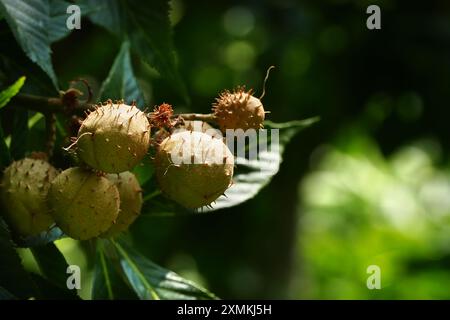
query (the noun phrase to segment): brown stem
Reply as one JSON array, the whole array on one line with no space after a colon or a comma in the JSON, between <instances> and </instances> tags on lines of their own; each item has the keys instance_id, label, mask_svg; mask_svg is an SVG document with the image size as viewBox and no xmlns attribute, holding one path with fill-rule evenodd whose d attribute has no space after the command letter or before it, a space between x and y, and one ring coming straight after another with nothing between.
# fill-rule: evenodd
<instances>
[{"instance_id":1,"label":"brown stem","mask_svg":"<svg viewBox=\"0 0 450 320\"><path fill-rule=\"evenodd\" d=\"M215 122L216 120L216 118L214 114L203 114L191 113L187 113L185 114L180 114L172 116L174 117L180 117L184 119L185 120L198 120L208 122Z\"/></svg>"},{"instance_id":2,"label":"brown stem","mask_svg":"<svg viewBox=\"0 0 450 320\"><path fill-rule=\"evenodd\" d=\"M86 110L95 108L95 105L88 103L79 103L70 106L66 105L61 97L45 97L27 94L18 94L12 99L10 104L46 114L59 113L73 112L79 114ZM216 122L215 114L211 114L185 113L187 114L179 114L173 115L173 118L181 117L185 120L198 120L208 122Z\"/></svg>"},{"instance_id":3,"label":"brown stem","mask_svg":"<svg viewBox=\"0 0 450 320\"><path fill-rule=\"evenodd\" d=\"M18 94L12 99L10 104L25 108L46 114L53 113L59 113L66 112L66 107L63 102L62 98L58 97L46 97L38 96L27 94ZM92 108L91 104L78 104L73 108L76 113L79 113L85 110Z\"/></svg>"}]
</instances>

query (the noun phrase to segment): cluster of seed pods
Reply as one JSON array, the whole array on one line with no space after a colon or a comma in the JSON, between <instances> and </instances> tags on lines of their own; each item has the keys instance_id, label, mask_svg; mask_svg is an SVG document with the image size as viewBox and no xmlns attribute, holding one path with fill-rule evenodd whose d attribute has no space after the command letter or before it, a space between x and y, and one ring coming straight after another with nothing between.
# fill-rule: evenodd
<instances>
[{"instance_id":1,"label":"cluster of seed pods","mask_svg":"<svg viewBox=\"0 0 450 320\"><path fill-rule=\"evenodd\" d=\"M47 162L41 159L27 158L12 163L4 172L0 192L5 218L17 233L23 237L39 234L55 224L67 235L76 239L84 240L96 237L113 237L127 229L139 215L143 204L141 187L135 175L129 172L147 156L150 145L155 146L154 166L157 179L161 189L167 197L185 207L195 209L210 205L231 186L234 168L234 156L225 143L221 135L207 133L213 128L203 121L185 121L174 127L171 121L173 111L170 105L164 103L154 111L153 116L140 110L135 104L127 105L122 101L113 102L109 100L90 111L82 122L74 142L67 150L74 148L80 161L80 166L67 169L60 173ZM226 91L220 94L213 105L214 119L223 133L228 129L260 129L266 113L260 100L241 87L232 92ZM151 140L152 125L159 129Z\"/></svg>"}]
</instances>

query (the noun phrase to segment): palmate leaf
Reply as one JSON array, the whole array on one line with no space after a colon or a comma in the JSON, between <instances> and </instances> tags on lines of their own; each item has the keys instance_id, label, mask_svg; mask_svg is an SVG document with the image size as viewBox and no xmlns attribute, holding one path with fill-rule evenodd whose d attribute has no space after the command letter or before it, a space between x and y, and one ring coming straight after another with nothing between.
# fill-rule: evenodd
<instances>
[{"instance_id":1,"label":"palmate leaf","mask_svg":"<svg viewBox=\"0 0 450 320\"><path fill-rule=\"evenodd\" d=\"M123 272L132 288L140 299L190 299L216 299L216 296L192 282L181 277L175 273L159 266L155 264L134 250L123 241L111 240L117 254Z\"/></svg>"},{"instance_id":2,"label":"palmate leaf","mask_svg":"<svg viewBox=\"0 0 450 320\"><path fill-rule=\"evenodd\" d=\"M236 172L233 178L233 185L225 192L225 196L220 197L212 204L212 208L208 208L203 211L211 211L238 205L252 198L264 187L269 183L274 175L278 172L283 159L282 157L285 147L288 143L297 133L318 121L318 118L311 118L303 120L277 124L269 121L265 121L265 128L272 130L273 129L279 130L279 147L275 148L273 144L267 146L267 150L260 152L257 149L258 159L252 160L237 158L235 162L238 163ZM271 133L268 133L267 144L270 144ZM256 148L256 144L251 147Z\"/></svg>"},{"instance_id":3,"label":"palmate leaf","mask_svg":"<svg viewBox=\"0 0 450 320\"><path fill-rule=\"evenodd\" d=\"M141 109L144 105L144 100L142 92L138 84L133 71L130 54L130 46L128 42L124 42L115 60L107 78L103 83L100 92L101 100L112 99L124 99L127 103L131 103L134 99Z\"/></svg>"},{"instance_id":4,"label":"palmate leaf","mask_svg":"<svg viewBox=\"0 0 450 320\"><path fill-rule=\"evenodd\" d=\"M4 16L16 39L28 57L42 68L50 78L57 89L58 87L57 79L52 65L51 58L50 40L48 31L50 12L49 0L0 0L0 14Z\"/></svg>"}]
</instances>

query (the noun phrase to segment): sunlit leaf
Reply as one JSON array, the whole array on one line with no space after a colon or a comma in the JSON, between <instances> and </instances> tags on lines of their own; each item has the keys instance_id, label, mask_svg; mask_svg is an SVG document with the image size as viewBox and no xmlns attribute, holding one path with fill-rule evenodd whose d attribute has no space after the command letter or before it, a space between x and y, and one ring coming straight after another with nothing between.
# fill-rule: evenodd
<instances>
[{"instance_id":1,"label":"sunlit leaf","mask_svg":"<svg viewBox=\"0 0 450 320\"><path fill-rule=\"evenodd\" d=\"M11 161L11 157L10 152L5 140L3 129L0 124L0 156L1 168L2 170L9 165ZM0 120L1 122L1 118Z\"/></svg>"},{"instance_id":2,"label":"sunlit leaf","mask_svg":"<svg viewBox=\"0 0 450 320\"><path fill-rule=\"evenodd\" d=\"M24 83L26 78L23 76L20 78L13 84L7 88L0 92L0 109L4 107L10 100L13 97L19 92L22 87Z\"/></svg>"},{"instance_id":3,"label":"sunlit leaf","mask_svg":"<svg viewBox=\"0 0 450 320\"><path fill-rule=\"evenodd\" d=\"M225 192L225 196L220 196L212 206L214 208L205 208L205 212L238 205L252 198L257 195L259 191L269 183L274 175L278 172L283 158L282 157L285 147L294 135L318 121L317 117L304 120L277 124L266 120L265 124L265 128L270 129L279 129L279 148L273 144L267 146L267 150L258 153L258 159L251 160L242 158L238 158L234 161L239 163L233 179L233 185ZM268 133L268 145L271 141L270 138L272 134ZM253 147L257 147L256 143Z\"/></svg>"}]
</instances>

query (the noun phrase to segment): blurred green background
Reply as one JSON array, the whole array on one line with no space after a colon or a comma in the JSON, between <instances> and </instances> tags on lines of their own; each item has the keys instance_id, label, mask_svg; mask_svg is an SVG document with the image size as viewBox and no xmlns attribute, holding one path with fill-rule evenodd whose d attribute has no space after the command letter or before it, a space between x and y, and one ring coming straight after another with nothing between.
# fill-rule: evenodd
<instances>
[{"instance_id":1,"label":"blurred green background","mask_svg":"<svg viewBox=\"0 0 450 320\"><path fill-rule=\"evenodd\" d=\"M280 172L258 196L241 206L208 214L177 217L143 217L131 227L131 236L138 249L156 262L206 286L221 298L358 299L450 299L450 216L449 109L447 105L450 98L450 3L446 1L369 1L353 0L305 1L284 0L248 1L193 1L173 0L171 17L180 72L187 86L191 102L187 103L152 69L145 65L134 66L139 78L153 78L152 82L140 81L149 107L167 101L179 111L209 112L213 100L221 90L245 85L260 94L266 69L271 65L276 66L268 82L264 105L271 113L268 118L277 122L320 116L320 122L297 136L288 146ZM58 78L66 82L81 76L88 79L95 93L106 75L121 45L116 38L83 18L81 29L53 46L53 61ZM92 266L92 259L82 251L80 243L61 239L57 244L70 260ZM371 31L366 28L366 9L369 4L380 4L382 15L382 29ZM381 267L381 290L370 290L366 287L367 269L371 264ZM88 279L82 289L83 297L89 297Z\"/></svg>"}]
</instances>

